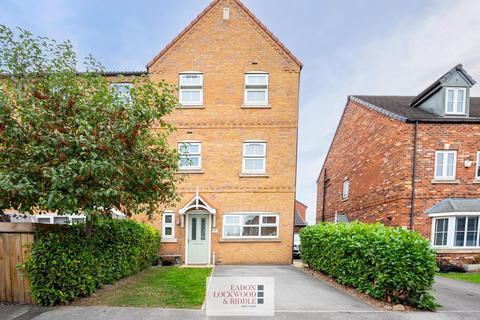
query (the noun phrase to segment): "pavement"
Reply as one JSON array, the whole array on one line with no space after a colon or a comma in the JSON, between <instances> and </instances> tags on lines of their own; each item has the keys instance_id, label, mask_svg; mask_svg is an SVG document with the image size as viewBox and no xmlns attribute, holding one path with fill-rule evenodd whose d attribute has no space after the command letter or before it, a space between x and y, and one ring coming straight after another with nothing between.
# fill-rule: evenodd
<instances>
[{"instance_id":1,"label":"pavement","mask_svg":"<svg viewBox=\"0 0 480 320\"><path fill-rule=\"evenodd\" d=\"M437 278L434 287L434 291L438 302L443 305L439 312L388 312L380 311L361 301L338 290L292 266L216 266L214 276L271 276L275 278L275 317L223 317L230 320L241 319L296 319L310 319L335 320L339 319L360 320L460 320L480 320L480 285L467 283L445 278ZM0 320L50 320L67 319L71 320L108 319L122 320L135 319L143 320L202 319L208 319L203 310L186 310L155 308L122 308L97 306L93 307L57 307L53 308L21 305L0 305ZM219 316L211 319L221 319Z\"/></svg>"}]
</instances>

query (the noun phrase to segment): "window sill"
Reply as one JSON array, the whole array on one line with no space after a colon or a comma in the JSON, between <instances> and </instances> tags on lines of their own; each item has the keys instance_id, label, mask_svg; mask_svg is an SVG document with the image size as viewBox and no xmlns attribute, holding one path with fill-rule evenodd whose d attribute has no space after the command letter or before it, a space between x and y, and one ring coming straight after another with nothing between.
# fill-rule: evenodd
<instances>
[{"instance_id":1,"label":"window sill","mask_svg":"<svg viewBox=\"0 0 480 320\"><path fill-rule=\"evenodd\" d=\"M458 184L461 182L458 179L454 180L444 180L434 179L430 182L433 184Z\"/></svg>"},{"instance_id":2,"label":"window sill","mask_svg":"<svg viewBox=\"0 0 480 320\"><path fill-rule=\"evenodd\" d=\"M181 105L177 106L177 109L205 109L205 106L203 105Z\"/></svg>"},{"instance_id":3,"label":"window sill","mask_svg":"<svg viewBox=\"0 0 480 320\"><path fill-rule=\"evenodd\" d=\"M271 109L271 105L245 105L245 104L240 107L243 109Z\"/></svg>"},{"instance_id":4,"label":"window sill","mask_svg":"<svg viewBox=\"0 0 480 320\"><path fill-rule=\"evenodd\" d=\"M476 254L480 253L480 247L476 247L465 249L465 247L457 248L447 248L437 247L433 247L437 252L438 253L453 253Z\"/></svg>"},{"instance_id":5,"label":"window sill","mask_svg":"<svg viewBox=\"0 0 480 320\"><path fill-rule=\"evenodd\" d=\"M347 198L342 198L342 200L340 201L345 202L349 200L348 196Z\"/></svg>"},{"instance_id":6,"label":"window sill","mask_svg":"<svg viewBox=\"0 0 480 320\"><path fill-rule=\"evenodd\" d=\"M177 241L177 239L163 238L161 240L162 243L176 243Z\"/></svg>"},{"instance_id":7,"label":"window sill","mask_svg":"<svg viewBox=\"0 0 480 320\"><path fill-rule=\"evenodd\" d=\"M473 182L475 184L480 184L480 179L474 179Z\"/></svg>"},{"instance_id":8,"label":"window sill","mask_svg":"<svg viewBox=\"0 0 480 320\"><path fill-rule=\"evenodd\" d=\"M181 174L204 174L204 170L202 169L193 169L191 170L179 170L178 173Z\"/></svg>"},{"instance_id":9,"label":"window sill","mask_svg":"<svg viewBox=\"0 0 480 320\"><path fill-rule=\"evenodd\" d=\"M268 178L269 176L268 174L264 173L241 173L239 176L239 177L244 178Z\"/></svg>"},{"instance_id":10,"label":"window sill","mask_svg":"<svg viewBox=\"0 0 480 320\"><path fill-rule=\"evenodd\" d=\"M264 238L253 238L235 239L223 238L218 242L223 243L250 243L259 242L263 243L268 242L273 242L277 243L281 242L281 240L277 238L266 239Z\"/></svg>"}]
</instances>

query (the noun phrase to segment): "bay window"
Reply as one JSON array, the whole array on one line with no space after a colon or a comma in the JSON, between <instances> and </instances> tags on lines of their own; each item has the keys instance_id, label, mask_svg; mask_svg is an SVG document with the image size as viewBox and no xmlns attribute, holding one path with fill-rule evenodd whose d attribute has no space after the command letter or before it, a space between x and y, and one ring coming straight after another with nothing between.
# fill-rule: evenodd
<instances>
[{"instance_id":1,"label":"bay window","mask_svg":"<svg viewBox=\"0 0 480 320\"><path fill-rule=\"evenodd\" d=\"M279 223L277 214L265 213L267 214L251 213L241 213L237 214L227 214L223 216L223 238L274 238L278 237L278 229Z\"/></svg>"},{"instance_id":2,"label":"bay window","mask_svg":"<svg viewBox=\"0 0 480 320\"><path fill-rule=\"evenodd\" d=\"M479 221L480 213L472 215L471 213L464 214L466 215L459 214L447 217L436 217L433 219L432 232L432 243L434 247L445 248L480 248L480 241L479 237L480 231Z\"/></svg>"}]
</instances>

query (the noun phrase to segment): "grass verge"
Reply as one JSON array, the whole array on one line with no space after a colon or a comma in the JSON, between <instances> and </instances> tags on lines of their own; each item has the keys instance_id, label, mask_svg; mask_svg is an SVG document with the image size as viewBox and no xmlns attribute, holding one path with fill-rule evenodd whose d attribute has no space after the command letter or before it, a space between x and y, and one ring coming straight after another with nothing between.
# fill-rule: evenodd
<instances>
[{"instance_id":1,"label":"grass verge","mask_svg":"<svg viewBox=\"0 0 480 320\"><path fill-rule=\"evenodd\" d=\"M480 273L437 273L438 276L444 277L457 280L463 281L480 284Z\"/></svg>"},{"instance_id":2,"label":"grass verge","mask_svg":"<svg viewBox=\"0 0 480 320\"><path fill-rule=\"evenodd\" d=\"M168 267L153 267L116 283L114 286L108 286L97 291L97 293L87 298L82 299L76 302L75 305L101 305L121 307L156 307L198 309L202 306L204 301L206 292L206 278L211 275L212 268L188 268Z\"/></svg>"}]
</instances>

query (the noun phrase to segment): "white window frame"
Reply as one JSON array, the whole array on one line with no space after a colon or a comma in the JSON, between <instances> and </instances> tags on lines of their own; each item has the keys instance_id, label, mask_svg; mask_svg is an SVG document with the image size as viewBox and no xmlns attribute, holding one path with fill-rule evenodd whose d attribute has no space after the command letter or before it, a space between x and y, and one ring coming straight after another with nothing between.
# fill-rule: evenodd
<instances>
[{"instance_id":1,"label":"white window frame","mask_svg":"<svg viewBox=\"0 0 480 320\"><path fill-rule=\"evenodd\" d=\"M223 215L222 236L225 239L275 239L279 237L279 234L280 218L278 213L268 212L237 212L235 213L227 213ZM229 236L225 235L225 225L234 225L240 227L240 236ZM258 236L243 236L243 227L258 227ZM276 236L261 236L262 227L276 227ZM246 225L244 219L247 216L259 216L259 221L258 225ZM229 223L225 223L226 217L233 217L231 216L239 217L239 223L235 224ZM262 219L267 217L276 217L276 223L264 223Z\"/></svg>"},{"instance_id":2,"label":"white window frame","mask_svg":"<svg viewBox=\"0 0 480 320\"><path fill-rule=\"evenodd\" d=\"M463 249L467 250L476 249L480 249L480 212L457 212L459 213L444 214L446 213L434 214L428 216L432 218L431 239L431 243L432 247L442 249ZM456 218L475 218L477 217L479 218L479 222L477 226L477 241L476 246L466 246L467 233L468 219L466 222L465 227L464 242L464 246L455 246L456 224ZM448 219L447 245L435 245L435 232L436 220L440 219Z\"/></svg>"},{"instance_id":3,"label":"white window frame","mask_svg":"<svg viewBox=\"0 0 480 320\"><path fill-rule=\"evenodd\" d=\"M133 84L129 82L113 82L111 83L110 84L110 90L111 88L112 92L116 92L118 96L118 98L125 102L130 103L132 102L132 98L130 94L130 92L128 92L128 95L117 90L116 88L121 86L126 87L128 87L130 91L133 87Z\"/></svg>"},{"instance_id":4,"label":"white window frame","mask_svg":"<svg viewBox=\"0 0 480 320\"><path fill-rule=\"evenodd\" d=\"M260 141L250 140L252 141L247 141L243 142L243 147L242 168L242 173L247 174L264 174L266 173L267 151L267 143L264 141ZM253 144L260 144L264 146L264 151L263 155L247 155L246 152L247 146ZM263 160L263 165L261 169L257 170L247 170L245 165L247 159L252 159Z\"/></svg>"},{"instance_id":5,"label":"white window frame","mask_svg":"<svg viewBox=\"0 0 480 320\"><path fill-rule=\"evenodd\" d=\"M177 147L178 153L180 158L179 161L178 166L180 171L199 170L203 169L202 168L202 143L198 141L179 141ZM198 153L190 154L182 154L181 149L182 145L198 145L199 151ZM198 157L199 161L198 165L181 166L181 159L187 159L190 157Z\"/></svg>"},{"instance_id":6,"label":"white window frame","mask_svg":"<svg viewBox=\"0 0 480 320\"><path fill-rule=\"evenodd\" d=\"M445 90L445 114L450 115L465 115L466 113L466 96L467 92L466 88L458 87L446 87ZM448 93L449 91L453 91L453 107L454 111L449 113L448 108ZM458 105L458 93L459 91L463 91L462 111L458 111L457 107Z\"/></svg>"},{"instance_id":7,"label":"white window frame","mask_svg":"<svg viewBox=\"0 0 480 320\"><path fill-rule=\"evenodd\" d=\"M434 179L437 180L455 180L456 178L457 160L457 150L437 150L435 153L434 174ZM453 153L454 155L453 172L453 176L447 176L448 166L448 154L452 154ZM444 160L442 168L442 171L439 176L439 173L437 167L438 155L440 154L444 154Z\"/></svg>"},{"instance_id":8,"label":"white window frame","mask_svg":"<svg viewBox=\"0 0 480 320\"><path fill-rule=\"evenodd\" d=\"M245 73L244 84L244 106L268 106L269 102L269 74L265 72L249 72ZM265 101L248 101L247 97L249 92L256 92L258 91L265 92ZM249 77L253 76L257 76L261 75L266 77L266 85L253 85L248 82Z\"/></svg>"},{"instance_id":9,"label":"white window frame","mask_svg":"<svg viewBox=\"0 0 480 320\"><path fill-rule=\"evenodd\" d=\"M172 211L164 211L162 215L162 241L163 239L167 239L171 240L175 239L175 213ZM169 226L172 230L172 234L170 235L166 235L165 229L168 228ZM172 217L172 221L169 223L166 222L166 218L167 216L171 216Z\"/></svg>"},{"instance_id":10,"label":"white window frame","mask_svg":"<svg viewBox=\"0 0 480 320\"><path fill-rule=\"evenodd\" d=\"M479 175L480 167L480 151L477 152L477 157L475 167L475 178L476 180L480 180L480 173Z\"/></svg>"},{"instance_id":11,"label":"white window frame","mask_svg":"<svg viewBox=\"0 0 480 320\"><path fill-rule=\"evenodd\" d=\"M184 107L193 106L203 106L203 100L204 92L203 94L204 86L204 80L203 73L199 72L191 71L187 72L181 72L179 75L179 102L181 106L186 106ZM184 91L192 91L199 92L200 94L200 100L196 102L190 102L186 103L183 101L183 97ZM193 76L191 75L199 76L202 84L198 85L182 84L182 78L188 76Z\"/></svg>"},{"instance_id":12,"label":"white window frame","mask_svg":"<svg viewBox=\"0 0 480 320\"><path fill-rule=\"evenodd\" d=\"M350 183L349 179L345 179L343 183L342 190L342 199L346 200L347 198L348 200L349 196Z\"/></svg>"}]
</instances>

